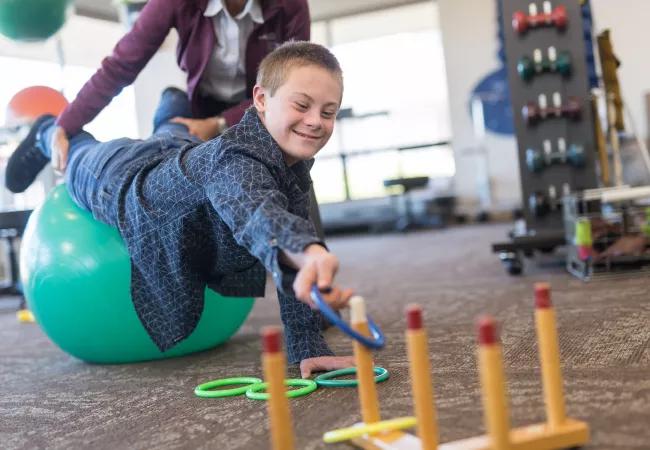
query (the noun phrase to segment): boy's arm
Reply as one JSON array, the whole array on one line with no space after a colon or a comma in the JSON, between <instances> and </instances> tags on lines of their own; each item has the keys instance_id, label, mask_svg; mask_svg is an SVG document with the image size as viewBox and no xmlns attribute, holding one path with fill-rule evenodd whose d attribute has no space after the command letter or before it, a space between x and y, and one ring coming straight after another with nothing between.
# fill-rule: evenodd
<instances>
[{"instance_id":1,"label":"boy's arm","mask_svg":"<svg viewBox=\"0 0 650 450\"><path fill-rule=\"evenodd\" d=\"M112 54L103 59L101 66L95 73L84 85L75 98L57 119L57 125L64 129L68 138L72 137L80 131L84 125L93 120L106 105L127 86L131 84L147 63L160 47L172 27L175 13L175 4L167 0L149 0L140 13L131 30L121 38L114 48Z\"/></svg>"},{"instance_id":2,"label":"boy's arm","mask_svg":"<svg viewBox=\"0 0 650 450\"><path fill-rule=\"evenodd\" d=\"M283 291L290 290L290 274L285 263L290 262L280 254L299 254L312 244L322 244L310 220L298 216L289 212L289 200L279 187L273 175L265 164L251 157L238 153L235 149L225 151L216 164L209 164L215 170L210 176L212 181L206 185L206 193L212 205L231 230L236 241L262 262L267 270L271 273L278 288Z\"/></svg>"},{"instance_id":3,"label":"boy's arm","mask_svg":"<svg viewBox=\"0 0 650 450\"><path fill-rule=\"evenodd\" d=\"M310 221L289 212L289 200L281 191L274 177L266 165L233 149L219 158L219 164L214 164L215 171L206 189L207 196L218 214L231 230L236 241L261 261L273 277L278 290L282 320L285 327L288 359L291 364L310 358L333 355L321 334L321 318L319 312L311 309L309 305L296 299L291 287L295 273L306 261L301 254L309 248L308 253L317 248L324 250Z\"/></svg>"}]
</instances>

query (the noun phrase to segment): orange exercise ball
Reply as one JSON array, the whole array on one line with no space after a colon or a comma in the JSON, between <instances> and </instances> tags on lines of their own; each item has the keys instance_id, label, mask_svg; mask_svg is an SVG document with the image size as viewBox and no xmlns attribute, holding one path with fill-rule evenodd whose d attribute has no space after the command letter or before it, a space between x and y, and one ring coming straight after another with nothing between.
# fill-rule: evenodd
<instances>
[{"instance_id":1,"label":"orange exercise ball","mask_svg":"<svg viewBox=\"0 0 650 450\"><path fill-rule=\"evenodd\" d=\"M19 126L30 123L43 114L51 114L57 116L67 107L68 102L64 96L58 91L50 87L44 86L32 86L21 90L14 95L7 105L5 125L9 127Z\"/></svg>"}]
</instances>

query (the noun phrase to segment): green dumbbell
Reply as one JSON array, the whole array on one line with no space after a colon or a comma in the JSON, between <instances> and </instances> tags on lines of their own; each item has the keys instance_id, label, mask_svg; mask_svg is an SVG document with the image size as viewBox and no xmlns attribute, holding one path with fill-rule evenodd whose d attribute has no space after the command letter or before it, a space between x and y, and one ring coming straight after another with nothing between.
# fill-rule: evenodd
<instances>
[{"instance_id":1,"label":"green dumbbell","mask_svg":"<svg viewBox=\"0 0 650 450\"><path fill-rule=\"evenodd\" d=\"M567 162L573 166L577 168L584 167L586 161L584 147L576 144L570 145L566 155Z\"/></svg>"},{"instance_id":2,"label":"green dumbbell","mask_svg":"<svg viewBox=\"0 0 650 450\"><path fill-rule=\"evenodd\" d=\"M552 72L556 72L565 77L571 76L572 66L571 57L568 51L564 51L557 53L555 47L548 47L548 56L544 58L540 49L535 49L533 53L533 58L526 56L520 58L517 64L517 71L520 77L525 81L530 81L537 73Z\"/></svg>"},{"instance_id":3,"label":"green dumbbell","mask_svg":"<svg viewBox=\"0 0 650 450\"><path fill-rule=\"evenodd\" d=\"M586 162L584 147L580 145L573 144L566 150L566 141L561 137L558 141L558 151L553 152L551 148L551 144L550 140L545 140L543 144L544 150L542 151L530 148L526 150L526 164L529 171L535 173L541 172L545 168L553 164L569 164L575 168L579 168L584 166Z\"/></svg>"}]
</instances>

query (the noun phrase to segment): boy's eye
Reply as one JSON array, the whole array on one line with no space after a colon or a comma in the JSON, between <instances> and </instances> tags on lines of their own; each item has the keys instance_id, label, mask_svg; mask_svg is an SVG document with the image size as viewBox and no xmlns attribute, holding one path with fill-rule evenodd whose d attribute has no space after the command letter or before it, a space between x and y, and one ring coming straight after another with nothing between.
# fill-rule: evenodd
<instances>
[{"instance_id":1,"label":"boy's eye","mask_svg":"<svg viewBox=\"0 0 650 450\"><path fill-rule=\"evenodd\" d=\"M323 112L322 115L325 118L329 118L327 119L332 118L335 114L332 112Z\"/></svg>"},{"instance_id":2,"label":"boy's eye","mask_svg":"<svg viewBox=\"0 0 650 450\"><path fill-rule=\"evenodd\" d=\"M302 103L296 103L296 105L299 109L303 109L304 110L308 108L308 106L306 104Z\"/></svg>"}]
</instances>

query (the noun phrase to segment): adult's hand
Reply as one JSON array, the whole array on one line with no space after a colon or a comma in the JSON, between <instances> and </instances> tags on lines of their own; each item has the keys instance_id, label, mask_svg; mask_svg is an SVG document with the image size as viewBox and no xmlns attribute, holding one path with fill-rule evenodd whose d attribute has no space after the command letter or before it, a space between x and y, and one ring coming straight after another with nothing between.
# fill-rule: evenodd
<instances>
[{"instance_id":1,"label":"adult's hand","mask_svg":"<svg viewBox=\"0 0 650 450\"><path fill-rule=\"evenodd\" d=\"M51 163L55 171L59 173L64 173L67 166L68 153L69 149L69 140L66 132L61 126L57 126L54 131L50 142L51 154Z\"/></svg>"},{"instance_id":2,"label":"adult's hand","mask_svg":"<svg viewBox=\"0 0 650 450\"><path fill-rule=\"evenodd\" d=\"M213 117L202 119L192 119L180 117L175 117L170 121L174 123L179 123L187 126L190 134L204 141L214 138L224 131L225 127L225 120L219 116Z\"/></svg>"}]
</instances>

